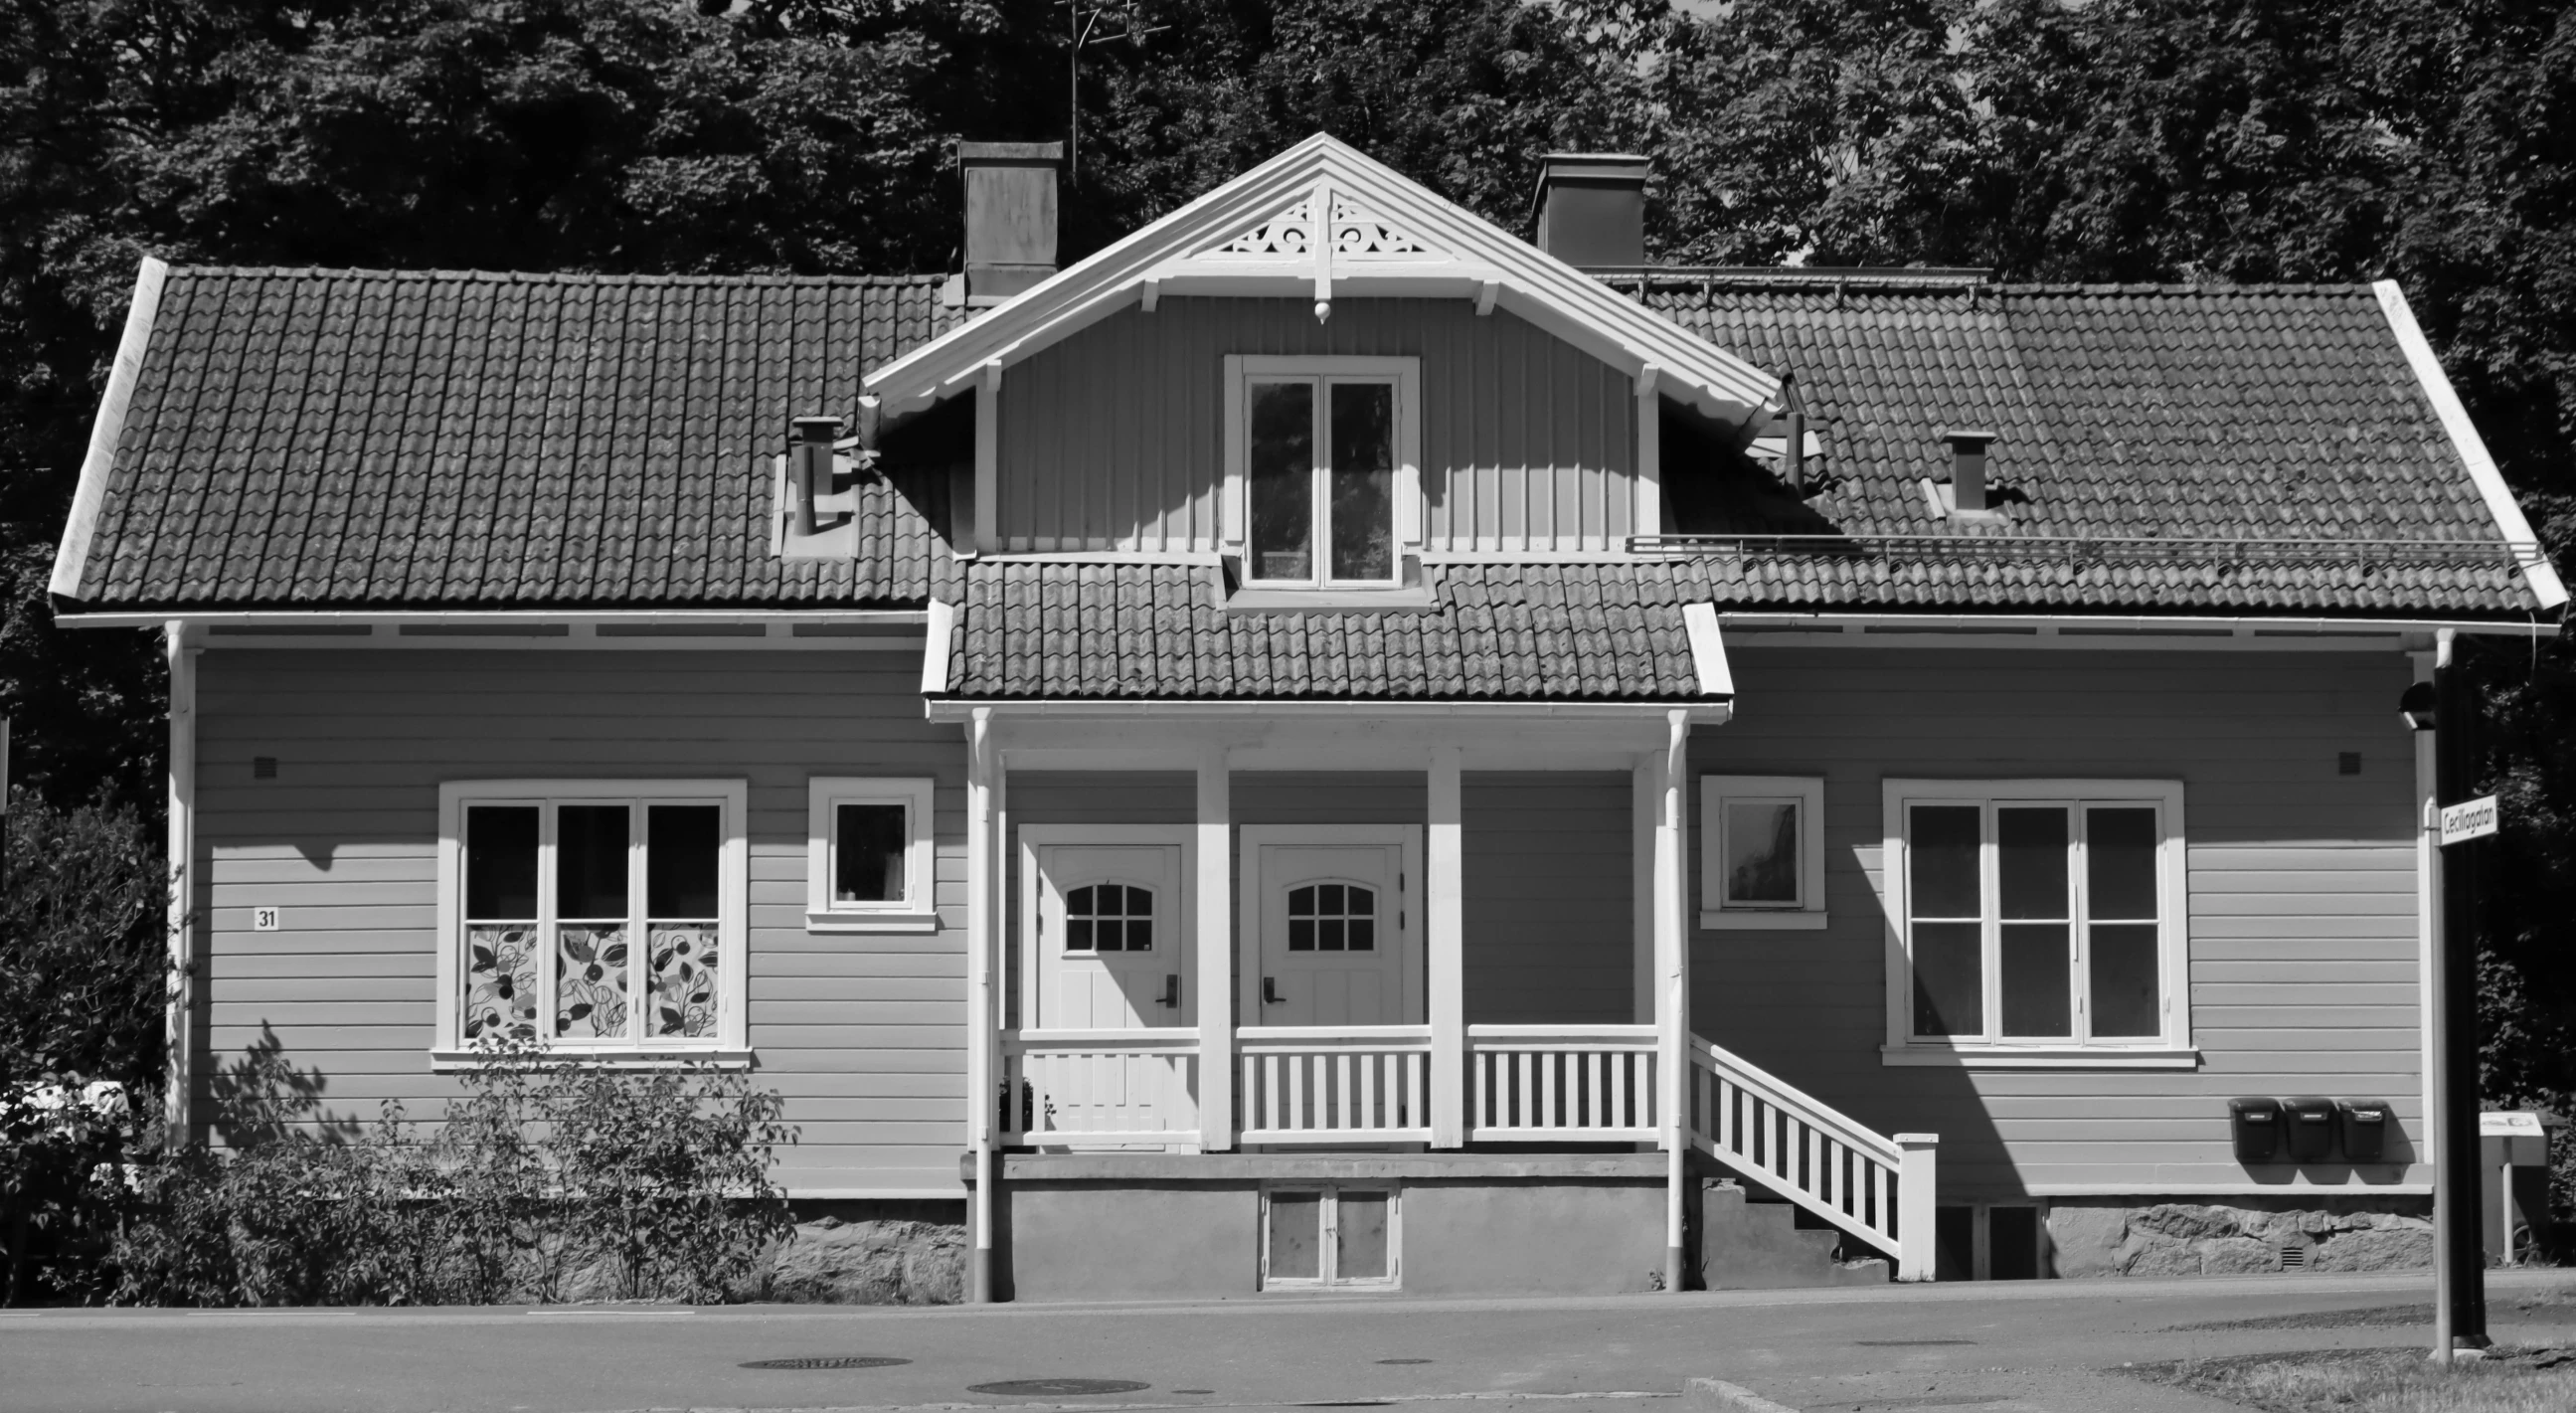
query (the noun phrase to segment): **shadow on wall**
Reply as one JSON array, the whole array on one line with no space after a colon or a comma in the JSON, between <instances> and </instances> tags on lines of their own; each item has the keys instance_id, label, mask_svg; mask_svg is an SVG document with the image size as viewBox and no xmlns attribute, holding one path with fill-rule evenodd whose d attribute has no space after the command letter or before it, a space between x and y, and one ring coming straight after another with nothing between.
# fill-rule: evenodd
<instances>
[{"instance_id":1,"label":"shadow on wall","mask_svg":"<svg viewBox=\"0 0 2576 1413\"><path fill-rule=\"evenodd\" d=\"M347 1142L359 1136L360 1126L356 1118L334 1114L323 1108L323 1094L329 1082L318 1068L299 1070L292 1064L269 1022L262 1020L260 1036L241 1055L212 1070L209 1076L209 1116L214 1133L226 1147L244 1148L277 1142L297 1133L329 1142Z\"/></svg>"}]
</instances>

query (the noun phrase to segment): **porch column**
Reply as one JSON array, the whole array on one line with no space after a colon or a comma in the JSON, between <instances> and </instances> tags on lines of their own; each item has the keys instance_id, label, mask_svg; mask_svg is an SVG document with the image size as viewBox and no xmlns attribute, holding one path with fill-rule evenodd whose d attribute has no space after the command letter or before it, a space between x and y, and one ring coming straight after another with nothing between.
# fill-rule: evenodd
<instances>
[{"instance_id":1,"label":"porch column","mask_svg":"<svg viewBox=\"0 0 2576 1413\"><path fill-rule=\"evenodd\" d=\"M1657 794L1653 903L1659 1004L1657 1016L1659 1063L1662 1074L1659 1126L1668 1158L1666 1291L1680 1292L1684 1276L1684 1209L1688 1174L1689 1122L1687 1102L1691 1089L1688 1009L1690 984L1685 855L1688 711L1676 708L1667 713L1667 748L1653 760L1653 781Z\"/></svg>"},{"instance_id":2,"label":"porch column","mask_svg":"<svg viewBox=\"0 0 2576 1413\"><path fill-rule=\"evenodd\" d=\"M1433 1148L1460 1148L1465 1144L1467 1076L1463 998L1463 923L1462 752L1456 745L1434 747L1428 774L1426 885L1425 896L1427 1009L1431 1036L1430 1073L1431 1077L1430 1122Z\"/></svg>"},{"instance_id":3,"label":"porch column","mask_svg":"<svg viewBox=\"0 0 2576 1413\"><path fill-rule=\"evenodd\" d=\"M1002 862L995 834L1000 772L989 708L975 708L969 724L967 1025L969 1030L966 1061L967 1112L972 1184L973 1251L969 1271L969 1301L983 1304L993 1300L994 1123L996 1115L998 1015L995 1006L994 965L999 943L1001 910L997 905Z\"/></svg>"},{"instance_id":4,"label":"porch column","mask_svg":"<svg viewBox=\"0 0 2576 1413\"><path fill-rule=\"evenodd\" d=\"M1204 746L1198 759L1195 851L1196 937L1200 1047L1199 1111L1203 1152L1225 1151L1235 1147L1236 1124L1233 1109L1234 1002L1233 851L1230 816L1230 761L1226 747L1212 742Z\"/></svg>"}]
</instances>

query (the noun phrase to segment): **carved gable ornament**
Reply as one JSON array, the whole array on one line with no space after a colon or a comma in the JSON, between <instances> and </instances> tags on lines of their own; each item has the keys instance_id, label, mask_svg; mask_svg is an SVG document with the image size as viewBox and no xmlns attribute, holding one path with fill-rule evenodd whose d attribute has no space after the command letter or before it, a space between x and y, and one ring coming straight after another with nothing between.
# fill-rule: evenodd
<instances>
[{"instance_id":1,"label":"carved gable ornament","mask_svg":"<svg viewBox=\"0 0 2576 1413\"><path fill-rule=\"evenodd\" d=\"M1344 196L1335 193L1330 199L1331 250L1335 259L1436 259L1444 256L1413 234ZM1212 258L1283 258L1310 255L1316 248L1315 198L1303 198L1277 214L1206 252Z\"/></svg>"}]
</instances>

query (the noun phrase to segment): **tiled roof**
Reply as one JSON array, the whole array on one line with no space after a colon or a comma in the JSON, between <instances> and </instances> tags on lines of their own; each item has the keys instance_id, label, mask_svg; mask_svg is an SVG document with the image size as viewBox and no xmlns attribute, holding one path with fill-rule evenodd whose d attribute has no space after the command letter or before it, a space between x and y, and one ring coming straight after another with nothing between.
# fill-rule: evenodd
<instances>
[{"instance_id":1,"label":"tiled roof","mask_svg":"<svg viewBox=\"0 0 2576 1413\"><path fill-rule=\"evenodd\" d=\"M1145 567L997 562L969 569L949 663L949 694L960 698L1078 698L1478 700L1693 700L1701 696L1682 616L1683 603L1708 596L1696 570L1628 564L1450 566L1439 571L1437 605L1428 612L1275 613L1222 609L1217 568L1168 565Z\"/></svg>"},{"instance_id":2,"label":"tiled roof","mask_svg":"<svg viewBox=\"0 0 2576 1413\"><path fill-rule=\"evenodd\" d=\"M773 466L796 414L854 415L862 374L944 329L936 278L675 278L180 268L168 272L77 597L88 608L548 607L666 605L815 607L922 601L949 558L927 521L902 497L875 486L866 552L854 561L780 560L769 553Z\"/></svg>"}]
</instances>

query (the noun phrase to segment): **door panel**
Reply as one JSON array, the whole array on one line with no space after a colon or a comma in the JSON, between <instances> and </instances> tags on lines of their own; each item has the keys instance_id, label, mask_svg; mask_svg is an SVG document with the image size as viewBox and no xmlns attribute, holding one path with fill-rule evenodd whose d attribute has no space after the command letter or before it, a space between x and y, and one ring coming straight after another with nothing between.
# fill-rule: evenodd
<instances>
[{"instance_id":1,"label":"door panel","mask_svg":"<svg viewBox=\"0 0 2576 1413\"><path fill-rule=\"evenodd\" d=\"M1400 842L1343 845L1265 844L1257 845L1259 1014L1253 1025L1392 1025L1420 1023L1418 916L1406 899L1406 850Z\"/></svg>"},{"instance_id":2,"label":"door panel","mask_svg":"<svg viewBox=\"0 0 2576 1413\"><path fill-rule=\"evenodd\" d=\"M1037 966L1039 977L1038 1027L1048 1029L1126 1029L1189 1024L1191 956L1181 911L1181 849L1167 845L1049 845L1035 849L1038 871Z\"/></svg>"}]
</instances>

